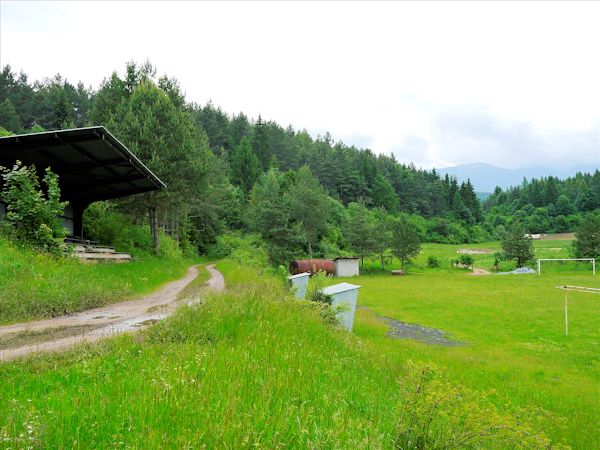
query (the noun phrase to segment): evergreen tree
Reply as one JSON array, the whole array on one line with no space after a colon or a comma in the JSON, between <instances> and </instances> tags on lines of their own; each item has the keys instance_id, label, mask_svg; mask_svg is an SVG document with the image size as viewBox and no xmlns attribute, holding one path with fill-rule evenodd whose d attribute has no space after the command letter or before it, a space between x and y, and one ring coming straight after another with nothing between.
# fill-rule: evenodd
<instances>
[{"instance_id":1,"label":"evergreen tree","mask_svg":"<svg viewBox=\"0 0 600 450\"><path fill-rule=\"evenodd\" d=\"M167 185L166 189L139 195L134 198L122 200L129 212L139 215L148 211L150 218L150 223L156 248L158 244L158 227L174 230L184 220L192 207L204 212L202 201L207 193L209 176L215 169L214 155L209 151L206 135L195 127L191 116L188 111L177 109L168 96L151 81L146 81L136 86L129 97L124 98L108 124L110 130L114 133Z\"/></svg>"},{"instance_id":2,"label":"evergreen tree","mask_svg":"<svg viewBox=\"0 0 600 450\"><path fill-rule=\"evenodd\" d=\"M21 130L19 117L11 101L7 97L0 105L0 127L12 132L17 133Z\"/></svg>"},{"instance_id":3,"label":"evergreen tree","mask_svg":"<svg viewBox=\"0 0 600 450\"><path fill-rule=\"evenodd\" d=\"M381 208L378 208L373 211L373 221L372 232L374 237L373 244L373 251L379 256L382 269L385 269L385 253L390 247L392 239L391 227L393 219L387 214L385 209Z\"/></svg>"},{"instance_id":4,"label":"evergreen tree","mask_svg":"<svg viewBox=\"0 0 600 450\"><path fill-rule=\"evenodd\" d=\"M304 231L308 247L308 254L312 258L313 250L313 246L319 242L322 236L327 231L327 224L329 216L329 200L327 195L323 188L307 166L303 166L298 171L289 193L290 201L291 217Z\"/></svg>"},{"instance_id":5,"label":"evergreen tree","mask_svg":"<svg viewBox=\"0 0 600 450\"><path fill-rule=\"evenodd\" d=\"M575 238L572 244L572 253L577 258L593 258L600 259L600 215L590 213L585 216L583 221L576 231Z\"/></svg>"},{"instance_id":6,"label":"evergreen tree","mask_svg":"<svg viewBox=\"0 0 600 450\"><path fill-rule=\"evenodd\" d=\"M390 212L396 212L398 207L398 198L393 188L388 180L379 172L375 177L372 189L371 189L374 206L383 207Z\"/></svg>"},{"instance_id":7,"label":"evergreen tree","mask_svg":"<svg viewBox=\"0 0 600 450\"><path fill-rule=\"evenodd\" d=\"M252 147L259 161L261 168L264 170L268 168L270 160L269 147L269 138L267 128L267 124L263 121L261 116L259 115L258 119L254 126L252 140Z\"/></svg>"},{"instance_id":8,"label":"evergreen tree","mask_svg":"<svg viewBox=\"0 0 600 450\"><path fill-rule=\"evenodd\" d=\"M393 221L391 225L391 229L392 233L391 238L391 246L392 252L401 262L401 267L403 271L405 264L409 259L415 256L420 252L421 246L420 239L416 230L409 220L407 214L401 214L398 218Z\"/></svg>"},{"instance_id":9,"label":"evergreen tree","mask_svg":"<svg viewBox=\"0 0 600 450\"><path fill-rule=\"evenodd\" d=\"M293 227L290 222L290 209L289 198L283 191L280 180L280 174L276 169L272 168L261 176L251 191L245 218L246 223L249 229L260 234L267 244L270 259L273 264L287 264L294 253L296 247L301 241L297 228Z\"/></svg>"},{"instance_id":10,"label":"evergreen tree","mask_svg":"<svg viewBox=\"0 0 600 450\"><path fill-rule=\"evenodd\" d=\"M375 250L375 239L373 225L369 211L362 200L358 202L353 202L348 205L347 218L344 228L344 235L351 250L355 252L361 259L361 268L364 268L364 257L370 255Z\"/></svg>"},{"instance_id":11,"label":"evergreen tree","mask_svg":"<svg viewBox=\"0 0 600 450\"><path fill-rule=\"evenodd\" d=\"M517 267L522 267L525 262L533 260L534 252L532 240L526 236L526 232L524 227L519 221L515 221L509 229L505 237L501 242L502 251L506 259L515 259L517 263Z\"/></svg>"},{"instance_id":12,"label":"evergreen tree","mask_svg":"<svg viewBox=\"0 0 600 450\"><path fill-rule=\"evenodd\" d=\"M257 157L253 150L250 142L248 138L243 138L233 151L231 165L231 174L232 182L237 185L240 186L244 193L249 193L260 174L260 165Z\"/></svg>"}]
</instances>

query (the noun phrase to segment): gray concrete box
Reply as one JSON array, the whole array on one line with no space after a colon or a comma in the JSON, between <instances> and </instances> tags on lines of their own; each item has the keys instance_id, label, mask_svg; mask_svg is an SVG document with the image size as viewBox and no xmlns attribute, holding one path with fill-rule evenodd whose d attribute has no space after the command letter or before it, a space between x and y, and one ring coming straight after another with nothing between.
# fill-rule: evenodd
<instances>
[{"instance_id":1,"label":"gray concrete box","mask_svg":"<svg viewBox=\"0 0 600 450\"><path fill-rule=\"evenodd\" d=\"M306 272L295 275L289 276L288 279L290 282L296 298L300 299L304 299L307 291L308 281L311 273Z\"/></svg>"},{"instance_id":2,"label":"gray concrete box","mask_svg":"<svg viewBox=\"0 0 600 450\"><path fill-rule=\"evenodd\" d=\"M323 289L323 293L332 297L332 302L331 306L334 308L341 305L344 305L346 310L339 313L338 317L342 326L351 331L352 331L355 316L358 294L358 290L362 286L345 283L340 283L335 285L329 286Z\"/></svg>"}]
</instances>

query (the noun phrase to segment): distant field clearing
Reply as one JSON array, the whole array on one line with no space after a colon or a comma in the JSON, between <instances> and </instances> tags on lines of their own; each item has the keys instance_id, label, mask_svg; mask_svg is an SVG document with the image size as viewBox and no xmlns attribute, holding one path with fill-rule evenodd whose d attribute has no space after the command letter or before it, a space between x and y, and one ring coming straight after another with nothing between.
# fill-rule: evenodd
<instances>
[{"instance_id":1,"label":"distant field clearing","mask_svg":"<svg viewBox=\"0 0 600 450\"><path fill-rule=\"evenodd\" d=\"M575 236L575 233L570 232L572 233L562 233L546 234L542 235L541 240L574 240Z\"/></svg>"}]
</instances>

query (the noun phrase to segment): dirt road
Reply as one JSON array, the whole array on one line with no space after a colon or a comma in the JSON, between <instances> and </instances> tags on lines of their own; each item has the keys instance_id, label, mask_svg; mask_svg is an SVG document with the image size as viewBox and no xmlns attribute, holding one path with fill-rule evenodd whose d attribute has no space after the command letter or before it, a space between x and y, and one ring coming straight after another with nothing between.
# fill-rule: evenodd
<instances>
[{"instance_id":1,"label":"dirt road","mask_svg":"<svg viewBox=\"0 0 600 450\"><path fill-rule=\"evenodd\" d=\"M9 342L17 337L26 337L30 335L42 336L47 335L47 339L31 344L0 350L0 362L9 360L39 352L49 352L65 350L83 342L91 343L121 333L135 331L165 318L172 314L182 301L178 300L178 295L198 274L198 268L194 266L189 268L185 276L180 279L167 284L157 291L139 299L117 303L61 317L5 326L0 326L0 341L3 339ZM225 287L223 275L213 265L205 266L211 276L207 283L208 289L221 292ZM77 332L57 339L57 335L68 333L70 329ZM85 328L88 332L81 332Z\"/></svg>"},{"instance_id":2,"label":"dirt road","mask_svg":"<svg viewBox=\"0 0 600 450\"><path fill-rule=\"evenodd\" d=\"M473 271L469 274L475 276L480 276L491 275L491 273L487 270L479 268L473 268Z\"/></svg>"}]
</instances>

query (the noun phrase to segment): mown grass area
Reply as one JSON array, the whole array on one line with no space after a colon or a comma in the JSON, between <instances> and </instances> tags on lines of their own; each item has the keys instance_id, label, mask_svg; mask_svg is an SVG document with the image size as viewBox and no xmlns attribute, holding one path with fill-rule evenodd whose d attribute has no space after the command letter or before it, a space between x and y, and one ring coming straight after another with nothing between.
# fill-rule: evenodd
<instances>
[{"instance_id":1,"label":"mown grass area","mask_svg":"<svg viewBox=\"0 0 600 450\"><path fill-rule=\"evenodd\" d=\"M108 263L86 264L72 258L57 258L37 253L15 245L0 237L0 324L61 315L100 306L112 302L148 293L165 283L183 276L187 267L199 261L181 259L169 259L148 257L121 264Z\"/></svg>"},{"instance_id":2,"label":"mown grass area","mask_svg":"<svg viewBox=\"0 0 600 450\"><path fill-rule=\"evenodd\" d=\"M325 324L313 305L291 299L281 283L265 271L243 268L227 260L217 266L224 273L229 290L225 294L206 296L200 305L181 308L175 316L139 334L119 337L92 348L81 347L69 353L0 365L0 443L12 447L79 448L419 448L549 448L547 440L531 426L521 423L473 392L451 385L432 369L413 367L389 348ZM361 319L361 335L367 329Z\"/></svg>"},{"instance_id":3,"label":"mown grass area","mask_svg":"<svg viewBox=\"0 0 600 450\"><path fill-rule=\"evenodd\" d=\"M452 274L458 273L452 266L452 261L458 259L461 255L458 251L462 249L484 251L484 254L472 254L474 261L474 267L480 268L491 271L510 271L516 268L515 261L500 260L497 270L493 267L495 260L494 254L501 252L500 241L471 244L446 244L426 243L422 244L421 252L408 265L407 270L412 273L431 273L431 269L427 267L427 258L432 256L438 259L440 266L434 271ZM534 240L535 259L526 265L537 271L537 258L571 258L571 241L567 240ZM544 262L541 269L545 273L571 273L592 274L591 262ZM392 269L399 269L401 265L398 259L394 258L387 260L385 270L381 269L379 258L365 258L365 272L372 274L384 272L388 273Z\"/></svg>"},{"instance_id":4,"label":"mown grass area","mask_svg":"<svg viewBox=\"0 0 600 450\"><path fill-rule=\"evenodd\" d=\"M554 286L567 284L600 288L600 276L592 276L590 264L544 265L542 275L505 275L471 276L468 271L448 268L425 269L426 255L433 254L445 260L455 257L457 248L499 248L497 243L484 244L455 246L428 244L404 277L394 277L388 274L373 274L346 279L330 279L329 283L345 281L363 286L359 293L359 304L367 308L358 310L354 333L377 347L379 352L396 361L414 360L431 362L444 367L447 378L476 390L491 393L490 398L498 405L505 405L509 410L521 407L541 407L553 414L542 421L542 429L556 440L564 440L577 449L600 448L600 306L600 295L575 292L569 294L569 337L565 336L564 315L564 292ZM388 325L379 320L378 315L443 330L454 339L462 341L467 345L456 347L442 347L429 345L412 340L400 340L387 337ZM569 241L536 241L535 245L538 256L550 254L568 257ZM476 267L491 268L490 255L476 255ZM505 270L515 268L505 261Z\"/></svg>"}]
</instances>

